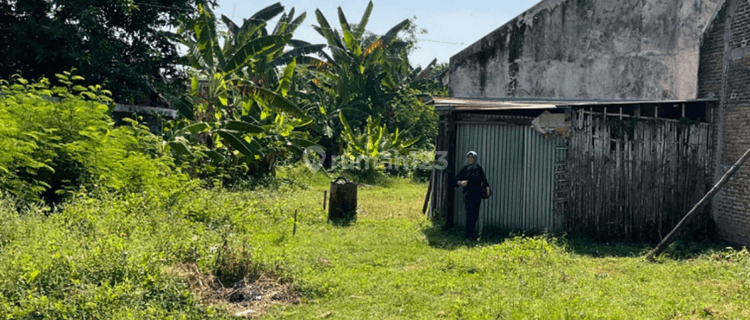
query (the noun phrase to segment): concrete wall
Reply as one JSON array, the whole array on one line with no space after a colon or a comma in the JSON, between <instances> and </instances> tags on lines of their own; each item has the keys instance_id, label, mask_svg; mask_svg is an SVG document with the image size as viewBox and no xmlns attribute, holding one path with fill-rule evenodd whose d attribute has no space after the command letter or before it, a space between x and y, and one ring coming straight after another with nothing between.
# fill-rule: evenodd
<instances>
[{"instance_id":1,"label":"concrete wall","mask_svg":"<svg viewBox=\"0 0 750 320\"><path fill-rule=\"evenodd\" d=\"M700 34L720 0L545 0L451 58L449 91L452 97L484 97L488 98L519 97L622 100L629 99L691 99L696 97Z\"/></svg>"},{"instance_id":2,"label":"concrete wall","mask_svg":"<svg viewBox=\"0 0 750 320\"><path fill-rule=\"evenodd\" d=\"M714 114L714 138L716 143L715 168L715 180L719 179L741 156L750 146L750 2L746 0L726 0L718 11L715 18L704 34L701 49L699 75L699 97L715 97L720 99L719 105ZM713 213L719 237L736 245L750 246L750 163L746 163L729 182L713 202Z\"/></svg>"}]
</instances>

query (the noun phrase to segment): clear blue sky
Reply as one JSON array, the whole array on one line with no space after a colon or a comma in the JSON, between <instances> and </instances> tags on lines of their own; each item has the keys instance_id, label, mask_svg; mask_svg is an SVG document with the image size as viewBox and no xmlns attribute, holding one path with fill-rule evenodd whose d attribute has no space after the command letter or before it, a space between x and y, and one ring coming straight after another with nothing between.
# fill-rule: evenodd
<instances>
[{"instance_id":1,"label":"clear blue sky","mask_svg":"<svg viewBox=\"0 0 750 320\"><path fill-rule=\"evenodd\" d=\"M367 26L368 30L381 35L402 20L416 16L416 23L419 29L427 29L428 33L418 36L420 48L411 54L410 59L413 66L424 66L436 57L439 62L448 62L450 57L539 2L538 0L492 1L398 0L373 0L374 8ZM368 2L367 0L339 0L335 1L323 0L279 0L288 12L293 6L298 14L306 10L307 17L303 25L295 33L295 38L313 43L325 43L325 41L310 25L318 25L314 12L316 8L320 9L332 26L338 29L337 7L341 6L349 22L354 23L359 22ZM219 0L220 7L216 9L217 16L223 14L233 19L236 23L241 24L243 18L248 18L259 10L278 1ZM277 19L273 19L270 24L274 26Z\"/></svg>"}]
</instances>

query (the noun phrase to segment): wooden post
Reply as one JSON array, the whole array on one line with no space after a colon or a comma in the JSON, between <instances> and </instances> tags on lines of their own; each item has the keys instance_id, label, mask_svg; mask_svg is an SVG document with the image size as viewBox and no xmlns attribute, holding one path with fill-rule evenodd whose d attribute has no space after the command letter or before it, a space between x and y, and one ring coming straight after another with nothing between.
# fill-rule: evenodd
<instances>
[{"instance_id":1,"label":"wooden post","mask_svg":"<svg viewBox=\"0 0 750 320\"><path fill-rule=\"evenodd\" d=\"M685 118L686 113L685 112L685 103L682 104L681 113L681 118Z\"/></svg>"},{"instance_id":2,"label":"wooden post","mask_svg":"<svg viewBox=\"0 0 750 320\"><path fill-rule=\"evenodd\" d=\"M323 208L325 211L326 207L327 195L327 191L324 191L323 204Z\"/></svg>"},{"instance_id":3,"label":"wooden post","mask_svg":"<svg viewBox=\"0 0 750 320\"><path fill-rule=\"evenodd\" d=\"M428 182L428 189L426 194L425 199L423 206L423 214L425 214L427 209L430 197L430 195L432 191L432 184L433 178L435 174L435 169L433 164L433 170L432 170L430 178Z\"/></svg>"},{"instance_id":4,"label":"wooden post","mask_svg":"<svg viewBox=\"0 0 750 320\"><path fill-rule=\"evenodd\" d=\"M297 212L299 211L295 210L294 219L293 232L293 236L297 235L296 234L297 224Z\"/></svg>"},{"instance_id":5,"label":"wooden post","mask_svg":"<svg viewBox=\"0 0 750 320\"><path fill-rule=\"evenodd\" d=\"M738 170L750 156L750 149L748 149L738 161L733 165L713 188L690 210L674 228L656 247L647 257L647 259L652 260L660 255L665 250L667 246L673 242L677 233L689 219L705 205L729 180Z\"/></svg>"}]
</instances>

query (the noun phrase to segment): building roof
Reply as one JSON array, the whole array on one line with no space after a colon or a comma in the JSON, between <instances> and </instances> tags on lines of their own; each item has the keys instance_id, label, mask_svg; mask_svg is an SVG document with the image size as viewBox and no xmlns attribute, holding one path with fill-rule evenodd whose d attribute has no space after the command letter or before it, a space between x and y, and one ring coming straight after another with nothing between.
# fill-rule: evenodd
<instances>
[{"instance_id":1,"label":"building roof","mask_svg":"<svg viewBox=\"0 0 750 320\"><path fill-rule=\"evenodd\" d=\"M473 98L433 97L426 103L434 104L436 111L472 111L497 110L549 109L608 105L662 104L674 104L704 102L714 102L719 100L712 98L681 100L575 100L553 99L510 98L489 99Z\"/></svg>"}]
</instances>

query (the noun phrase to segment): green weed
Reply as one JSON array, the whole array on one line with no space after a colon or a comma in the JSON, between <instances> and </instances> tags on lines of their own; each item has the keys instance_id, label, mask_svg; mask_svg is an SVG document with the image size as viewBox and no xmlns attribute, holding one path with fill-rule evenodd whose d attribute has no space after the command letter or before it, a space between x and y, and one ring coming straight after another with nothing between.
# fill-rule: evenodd
<instances>
[{"instance_id":1,"label":"green weed","mask_svg":"<svg viewBox=\"0 0 750 320\"><path fill-rule=\"evenodd\" d=\"M654 264L642 258L649 248L636 244L598 244L583 240L560 238L549 235L522 236L499 230L486 230L480 241L464 241L458 233L444 232L420 213L426 185L392 177L387 186L360 186L358 220L346 228L327 223L322 196L330 182L327 177L308 175L301 168L283 168L278 175L289 182L246 190L206 190L185 184L163 189L146 188L142 193L113 192L73 198L54 215L43 207L29 206L19 212L16 201L6 194L0 201L0 318L17 319L57 318L195 319L231 317L225 307L202 304L184 277L169 270L184 264L195 265L201 273L217 275L225 286L239 279L255 280L259 274L271 274L291 284L301 296L300 305L278 305L263 317L270 319L307 319L322 316L332 319L515 319L538 318L543 319L750 318L750 255L747 250L733 250L717 244L691 245L679 242ZM295 210L298 214L296 235L292 234ZM691 250L682 254L685 245Z\"/></svg>"}]
</instances>

